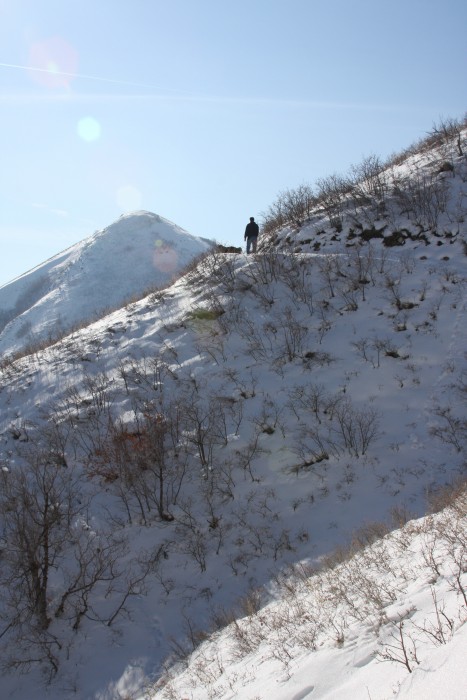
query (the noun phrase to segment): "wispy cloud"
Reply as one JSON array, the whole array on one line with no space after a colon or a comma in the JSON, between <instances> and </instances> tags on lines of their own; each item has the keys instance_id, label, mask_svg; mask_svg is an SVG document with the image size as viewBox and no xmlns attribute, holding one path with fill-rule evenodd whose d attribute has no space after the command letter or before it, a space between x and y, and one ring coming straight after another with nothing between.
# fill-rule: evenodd
<instances>
[{"instance_id":1,"label":"wispy cloud","mask_svg":"<svg viewBox=\"0 0 467 700\"><path fill-rule=\"evenodd\" d=\"M176 88L168 88L151 84L128 81L87 74L73 73L44 69L23 65L0 62L0 67L44 73L79 79L94 81L106 84L144 89L148 91L135 93L129 92L107 93L76 92L69 88L66 92L45 93L25 92L0 94L0 103L52 103L144 101L179 102L204 103L280 107L310 108L314 109L381 112L407 110L407 105L381 104L361 102L351 102L327 100L283 98L279 97L234 96L212 95L192 92Z\"/></svg>"},{"instance_id":2,"label":"wispy cloud","mask_svg":"<svg viewBox=\"0 0 467 700\"><path fill-rule=\"evenodd\" d=\"M239 106L250 106L276 108L297 108L323 110L357 111L376 112L389 112L413 110L415 108L406 105L359 103L333 101L264 97L258 97L182 94L177 95L165 93L142 94L118 93L83 93L70 92L66 93L8 93L0 94L0 104L49 104L54 103L61 104L84 103L140 102L183 103L198 103Z\"/></svg>"},{"instance_id":3,"label":"wispy cloud","mask_svg":"<svg viewBox=\"0 0 467 700\"><path fill-rule=\"evenodd\" d=\"M137 82L121 80L86 74L64 72L54 69L47 69L24 65L0 62L0 67L43 73L55 76L60 76L78 79L83 79L95 81L112 84L124 85L128 86L152 89L158 89L156 86Z\"/></svg>"},{"instance_id":4,"label":"wispy cloud","mask_svg":"<svg viewBox=\"0 0 467 700\"><path fill-rule=\"evenodd\" d=\"M63 209L54 208L42 203L32 202L31 205L34 208L47 211L49 213L60 218L69 218L69 212Z\"/></svg>"}]
</instances>

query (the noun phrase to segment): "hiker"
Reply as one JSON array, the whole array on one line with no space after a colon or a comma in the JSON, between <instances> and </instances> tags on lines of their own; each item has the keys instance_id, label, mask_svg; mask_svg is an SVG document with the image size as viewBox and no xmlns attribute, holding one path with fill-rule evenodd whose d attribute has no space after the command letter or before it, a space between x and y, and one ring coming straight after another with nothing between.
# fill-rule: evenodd
<instances>
[{"instance_id":1,"label":"hiker","mask_svg":"<svg viewBox=\"0 0 467 700\"><path fill-rule=\"evenodd\" d=\"M257 245L257 240L259 232L259 228L257 223L255 222L254 217L250 217L250 220L245 229L244 239L247 242L246 251L249 255L251 247L253 253L256 253Z\"/></svg>"}]
</instances>

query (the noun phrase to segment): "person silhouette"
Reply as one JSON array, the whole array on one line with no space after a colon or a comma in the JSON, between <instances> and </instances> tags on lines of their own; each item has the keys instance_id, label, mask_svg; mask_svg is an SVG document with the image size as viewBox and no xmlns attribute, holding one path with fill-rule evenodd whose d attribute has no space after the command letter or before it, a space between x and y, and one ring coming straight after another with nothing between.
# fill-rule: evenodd
<instances>
[{"instance_id":1,"label":"person silhouette","mask_svg":"<svg viewBox=\"0 0 467 700\"><path fill-rule=\"evenodd\" d=\"M255 222L254 217L250 217L249 223L247 225L245 229L244 239L247 243L246 248L247 255L251 252L256 253L257 247L257 241L259 233L259 225Z\"/></svg>"}]
</instances>

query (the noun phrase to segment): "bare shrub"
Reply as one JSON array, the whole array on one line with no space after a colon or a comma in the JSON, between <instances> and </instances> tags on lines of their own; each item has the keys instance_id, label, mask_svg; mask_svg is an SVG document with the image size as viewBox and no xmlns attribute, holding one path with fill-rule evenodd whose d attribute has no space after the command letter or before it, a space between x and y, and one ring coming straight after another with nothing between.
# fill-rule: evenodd
<instances>
[{"instance_id":1,"label":"bare shrub","mask_svg":"<svg viewBox=\"0 0 467 700\"><path fill-rule=\"evenodd\" d=\"M355 347L358 353L365 361L370 362L373 368L379 368L381 363L381 356L391 357L395 358L400 357L398 349L397 349L389 338L382 338L375 336L372 338L363 338L356 341L352 342L352 346Z\"/></svg>"},{"instance_id":2,"label":"bare shrub","mask_svg":"<svg viewBox=\"0 0 467 700\"><path fill-rule=\"evenodd\" d=\"M279 195L283 203L283 210L288 222L300 227L305 219L309 218L312 209L316 202L316 198L310 186L306 184L302 184L296 188L286 190Z\"/></svg>"},{"instance_id":3,"label":"bare shrub","mask_svg":"<svg viewBox=\"0 0 467 700\"><path fill-rule=\"evenodd\" d=\"M269 233L288 224L300 227L303 223L305 219L309 218L312 210L316 203L316 198L310 185L306 184L301 184L297 188L285 190L278 195L275 200L265 213L262 214L262 228L264 233Z\"/></svg>"},{"instance_id":4,"label":"bare shrub","mask_svg":"<svg viewBox=\"0 0 467 700\"><path fill-rule=\"evenodd\" d=\"M290 407L295 414L299 419L303 410L310 412L314 417L317 423L321 423L324 418L322 414L327 404L327 394L324 385L312 383L295 387L290 394Z\"/></svg>"},{"instance_id":5,"label":"bare shrub","mask_svg":"<svg viewBox=\"0 0 467 700\"><path fill-rule=\"evenodd\" d=\"M299 302L304 303L312 315L314 312L314 293L313 284L309 261L297 254L288 256L286 260L283 264L283 271L282 280L287 287L291 290L294 303Z\"/></svg>"},{"instance_id":6,"label":"bare shrub","mask_svg":"<svg viewBox=\"0 0 467 700\"><path fill-rule=\"evenodd\" d=\"M305 388L298 387L291 393L289 405L302 424L302 439L295 445L295 451L302 459L301 468L313 466L318 462L329 459L329 455L339 456L344 450L356 457L366 454L371 444L379 437L380 416L377 410L371 407L357 408L342 394L328 395L321 385L311 385ZM305 420L303 420L303 411L305 411Z\"/></svg>"},{"instance_id":7,"label":"bare shrub","mask_svg":"<svg viewBox=\"0 0 467 700\"><path fill-rule=\"evenodd\" d=\"M149 556L134 567L121 559L128 554L125 539L118 534L90 527L88 517L92 496L83 477L71 468L59 465L44 451L31 448L25 456L26 468L2 468L0 504L3 542L0 578L0 611L3 666L10 670L23 670L34 664L47 664L51 675L58 671L61 654L66 652L64 620L69 629L78 630L84 618L110 625L126 608L129 596L141 593L145 578L155 566L158 554Z\"/></svg>"},{"instance_id":8,"label":"bare shrub","mask_svg":"<svg viewBox=\"0 0 467 700\"><path fill-rule=\"evenodd\" d=\"M382 199L387 191L387 185L384 173L386 166L377 155L371 154L363 159L358 165L351 166L351 172L354 182L354 192L361 201L362 204L366 204L373 198Z\"/></svg>"},{"instance_id":9,"label":"bare shrub","mask_svg":"<svg viewBox=\"0 0 467 700\"><path fill-rule=\"evenodd\" d=\"M2 584L9 592L7 599L13 626L19 626L32 619L40 629L47 630L51 621L49 602L51 573L63 559L65 549L74 539L73 528L74 520L87 511L87 502L77 498L82 487L80 478L67 468L59 467L44 453L32 453L28 458L28 470L1 470L2 486L0 508L3 521L4 538L7 544L3 553Z\"/></svg>"},{"instance_id":10,"label":"bare shrub","mask_svg":"<svg viewBox=\"0 0 467 700\"><path fill-rule=\"evenodd\" d=\"M432 411L436 417L440 420L440 424L430 427L430 434L436 437L445 443L454 447L458 453L462 452L467 441L467 420L460 416L456 416L450 406L439 406Z\"/></svg>"},{"instance_id":11,"label":"bare shrub","mask_svg":"<svg viewBox=\"0 0 467 700\"><path fill-rule=\"evenodd\" d=\"M463 156L464 152L464 146L465 138L463 134L463 128L465 125L465 119L462 121L451 118L441 118L438 123L434 123L430 132L428 138L438 143L444 148L449 147L452 143L456 143L457 152L459 156Z\"/></svg>"},{"instance_id":12,"label":"bare shrub","mask_svg":"<svg viewBox=\"0 0 467 700\"><path fill-rule=\"evenodd\" d=\"M374 249L372 245L368 245L364 246L360 244L352 248L347 257L347 265L348 275L355 289L360 289L362 296L362 300L365 301L365 287L369 284L375 285L375 277L377 266L377 261Z\"/></svg>"},{"instance_id":13,"label":"bare shrub","mask_svg":"<svg viewBox=\"0 0 467 700\"><path fill-rule=\"evenodd\" d=\"M355 552L365 548L383 538L388 534L389 530L388 526L382 522L377 521L375 522L370 522L365 524L352 533L350 548L352 552Z\"/></svg>"},{"instance_id":14,"label":"bare shrub","mask_svg":"<svg viewBox=\"0 0 467 700\"><path fill-rule=\"evenodd\" d=\"M426 497L429 513L437 513L448 507L452 507L456 508L461 507L463 502L467 499L467 481L466 477L459 477L448 484L433 487L427 492ZM467 503L466 510L467 512Z\"/></svg>"},{"instance_id":15,"label":"bare shrub","mask_svg":"<svg viewBox=\"0 0 467 700\"><path fill-rule=\"evenodd\" d=\"M431 175L418 172L395 184L394 191L395 198L403 213L406 213L413 216L416 223L426 228L436 229L440 216L446 209L448 197L448 186L446 182L435 178Z\"/></svg>"},{"instance_id":16,"label":"bare shrub","mask_svg":"<svg viewBox=\"0 0 467 700\"><path fill-rule=\"evenodd\" d=\"M404 631L405 621L404 616L400 616L397 621L392 624L394 628L390 635L391 644L385 643L382 650L377 652L376 656L379 661L389 661L401 664L406 668L409 673L412 673L415 664L421 663L418 658L417 651L416 641L413 634Z\"/></svg>"},{"instance_id":17,"label":"bare shrub","mask_svg":"<svg viewBox=\"0 0 467 700\"><path fill-rule=\"evenodd\" d=\"M252 264L244 271L244 275L255 285L269 285L273 282L277 282L282 277L283 256L277 253L273 250L269 250L257 256Z\"/></svg>"},{"instance_id":18,"label":"bare shrub","mask_svg":"<svg viewBox=\"0 0 467 700\"><path fill-rule=\"evenodd\" d=\"M338 282L341 276L340 265L340 261L338 255L326 255L318 258L318 266L320 274L326 288L327 288L330 298L335 298L335 290Z\"/></svg>"},{"instance_id":19,"label":"bare shrub","mask_svg":"<svg viewBox=\"0 0 467 700\"><path fill-rule=\"evenodd\" d=\"M166 521L171 521L170 506L176 503L187 472L188 454L179 443L181 427L181 407L175 403L165 405L163 414L157 407L147 404L138 420L136 430L130 430L123 422L117 422L111 426L108 437L94 454L88 467L88 473L99 477L109 484L123 505L130 524L137 515L144 523L148 522L151 512L155 510L159 518Z\"/></svg>"},{"instance_id":20,"label":"bare shrub","mask_svg":"<svg viewBox=\"0 0 467 700\"><path fill-rule=\"evenodd\" d=\"M333 429L340 439L347 450L356 457L366 454L370 445L379 435L379 429L380 419L378 411L371 407L360 409L356 409L349 400L344 400L336 405L336 409L334 413L335 417Z\"/></svg>"},{"instance_id":21,"label":"bare shrub","mask_svg":"<svg viewBox=\"0 0 467 700\"><path fill-rule=\"evenodd\" d=\"M345 210L348 203L348 196L352 189L352 184L350 178L336 174L318 179L316 184L318 189L317 196L318 202L324 209L328 217L330 225L338 231L341 231L343 227Z\"/></svg>"},{"instance_id":22,"label":"bare shrub","mask_svg":"<svg viewBox=\"0 0 467 700\"><path fill-rule=\"evenodd\" d=\"M454 633L454 620L447 615L445 603L439 600L435 588L431 585L431 592L434 608L432 619L425 619L421 625L414 623L414 627L418 630L423 633L426 638L436 646L446 644L451 640Z\"/></svg>"},{"instance_id":23,"label":"bare shrub","mask_svg":"<svg viewBox=\"0 0 467 700\"><path fill-rule=\"evenodd\" d=\"M280 338L279 358L285 357L290 361L299 356L303 355L305 342L308 336L308 331L307 327L297 321L291 308L288 307L283 310L278 318L278 334Z\"/></svg>"},{"instance_id":24,"label":"bare shrub","mask_svg":"<svg viewBox=\"0 0 467 700\"><path fill-rule=\"evenodd\" d=\"M195 447L202 467L201 471L205 479L210 478L214 462L214 452L216 447L225 446L228 441L228 429L226 409L224 403L213 396L201 397L195 389L190 396L185 397L186 401L184 409L184 434L187 441Z\"/></svg>"},{"instance_id":25,"label":"bare shrub","mask_svg":"<svg viewBox=\"0 0 467 700\"><path fill-rule=\"evenodd\" d=\"M192 281L198 284L202 283L211 287L215 285L220 287L220 290L225 293L232 293L236 285L236 278L237 254L227 255L217 248L213 248L200 262L196 269L196 275L192 275Z\"/></svg>"}]
</instances>

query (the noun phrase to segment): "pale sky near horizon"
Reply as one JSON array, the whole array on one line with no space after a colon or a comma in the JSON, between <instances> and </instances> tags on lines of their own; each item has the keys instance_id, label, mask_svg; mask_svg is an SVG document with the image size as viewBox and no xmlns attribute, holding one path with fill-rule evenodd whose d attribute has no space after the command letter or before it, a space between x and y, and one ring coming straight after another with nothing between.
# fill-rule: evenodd
<instances>
[{"instance_id":1,"label":"pale sky near horizon","mask_svg":"<svg viewBox=\"0 0 467 700\"><path fill-rule=\"evenodd\" d=\"M167 218L193 234L240 246L249 216L259 218L281 191L337 172L343 174L370 153L385 158L423 137L440 118L462 118L466 108L467 59L466 52L467 4L462 0L393 0L389 3L375 0L149 0L0 0L0 286L114 221L127 211L145 209Z\"/></svg>"}]
</instances>

